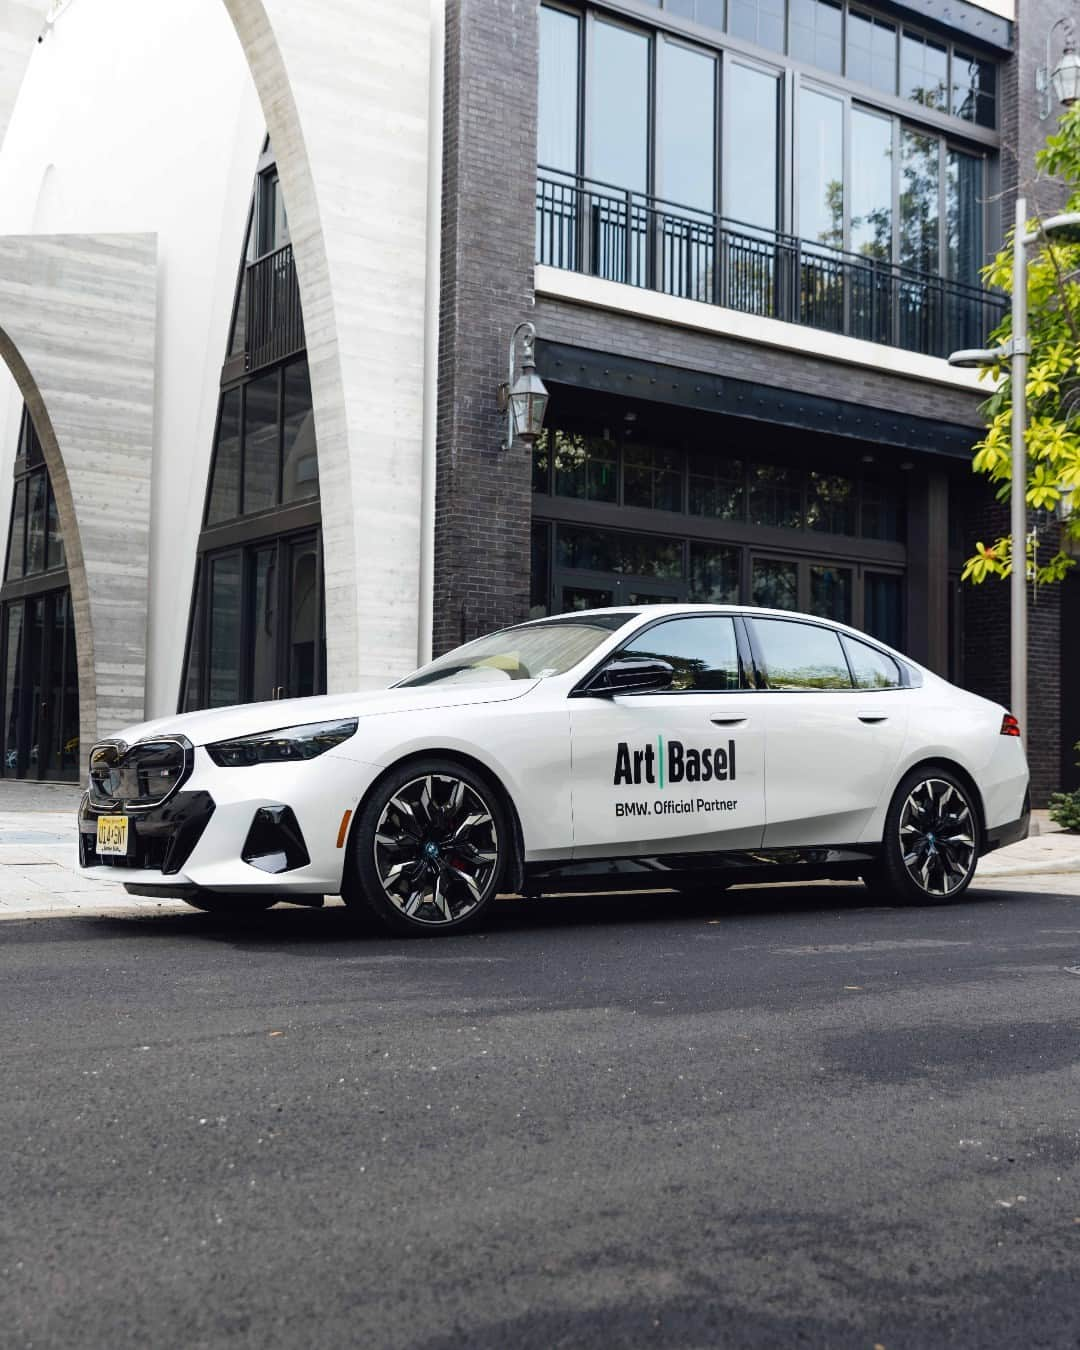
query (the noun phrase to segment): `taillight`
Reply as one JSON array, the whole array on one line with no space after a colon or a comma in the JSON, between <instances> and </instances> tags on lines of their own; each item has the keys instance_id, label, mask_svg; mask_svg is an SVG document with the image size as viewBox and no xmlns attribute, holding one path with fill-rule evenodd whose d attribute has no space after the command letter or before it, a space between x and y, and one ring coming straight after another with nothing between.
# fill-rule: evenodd
<instances>
[{"instance_id":1,"label":"taillight","mask_svg":"<svg viewBox=\"0 0 1080 1350\"><path fill-rule=\"evenodd\" d=\"M1010 713L1004 713L1000 730L1000 734L1004 736L1015 737L1020 737L1021 733L1019 723L1016 717Z\"/></svg>"}]
</instances>

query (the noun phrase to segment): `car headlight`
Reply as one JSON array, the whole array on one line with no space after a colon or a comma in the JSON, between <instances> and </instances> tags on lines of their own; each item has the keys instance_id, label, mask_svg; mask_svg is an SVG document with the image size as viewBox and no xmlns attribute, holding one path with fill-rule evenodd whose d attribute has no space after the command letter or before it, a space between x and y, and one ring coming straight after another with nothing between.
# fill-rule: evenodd
<instances>
[{"instance_id":1,"label":"car headlight","mask_svg":"<svg viewBox=\"0 0 1080 1350\"><path fill-rule=\"evenodd\" d=\"M260 764L311 760L353 736L357 730L358 718L343 720L308 724L274 730L234 739L208 744L205 749L215 764L224 767L244 767Z\"/></svg>"}]
</instances>

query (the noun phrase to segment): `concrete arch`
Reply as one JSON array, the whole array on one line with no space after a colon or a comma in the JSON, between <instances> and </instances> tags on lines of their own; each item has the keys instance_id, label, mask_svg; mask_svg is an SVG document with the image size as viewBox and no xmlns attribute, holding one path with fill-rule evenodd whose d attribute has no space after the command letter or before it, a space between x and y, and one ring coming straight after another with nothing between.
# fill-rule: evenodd
<instances>
[{"instance_id":1,"label":"concrete arch","mask_svg":"<svg viewBox=\"0 0 1080 1350\"><path fill-rule=\"evenodd\" d=\"M291 0L224 0L246 55L270 133L289 219L306 330L321 483L329 688L333 691L389 682L415 665L421 572L428 199L429 107L432 20L430 0L326 0L314 21L310 6Z\"/></svg>"},{"instance_id":2,"label":"concrete arch","mask_svg":"<svg viewBox=\"0 0 1080 1350\"><path fill-rule=\"evenodd\" d=\"M54 488L65 547L75 624L80 696L80 738L83 763L93 741L144 717L157 280L156 239L153 235L66 235L0 237L0 357L10 370L34 422Z\"/></svg>"}]
</instances>

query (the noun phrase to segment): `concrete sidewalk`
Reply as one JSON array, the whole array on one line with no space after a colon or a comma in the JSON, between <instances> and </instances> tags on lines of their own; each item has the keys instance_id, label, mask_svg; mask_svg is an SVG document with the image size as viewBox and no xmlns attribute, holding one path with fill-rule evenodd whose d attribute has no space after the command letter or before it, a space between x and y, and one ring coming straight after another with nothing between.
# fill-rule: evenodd
<instances>
[{"instance_id":1,"label":"concrete sidewalk","mask_svg":"<svg viewBox=\"0 0 1080 1350\"><path fill-rule=\"evenodd\" d=\"M32 784L0 780L0 919L76 912L141 911L145 912L186 910L182 902L127 897L120 883L89 880L77 870L75 816L81 792L77 786L62 784ZM1025 841L986 856L979 865L975 883L1015 878L1066 875L1080 879L1080 834L1066 833L1050 822L1046 811L1033 812L1033 834Z\"/></svg>"}]
</instances>

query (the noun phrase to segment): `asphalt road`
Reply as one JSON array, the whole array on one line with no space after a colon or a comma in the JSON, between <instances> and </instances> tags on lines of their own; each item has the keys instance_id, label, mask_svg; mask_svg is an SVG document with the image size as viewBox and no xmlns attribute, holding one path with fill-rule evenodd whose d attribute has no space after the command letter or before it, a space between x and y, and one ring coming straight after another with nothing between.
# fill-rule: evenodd
<instances>
[{"instance_id":1,"label":"asphalt road","mask_svg":"<svg viewBox=\"0 0 1080 1350\"><path fill-rule=\"evenodd\" d=\"M199 915L11 921L0 926L0 1346L521 1347L1073 1347L1080 1339L1080 895L979 891L949 909L873 908L859 886L737 891L710 908L665 896L503 903L483 934L416 943L356 935L341 911L276 910L246 925Z\"/></svg>"}]
</instances>

